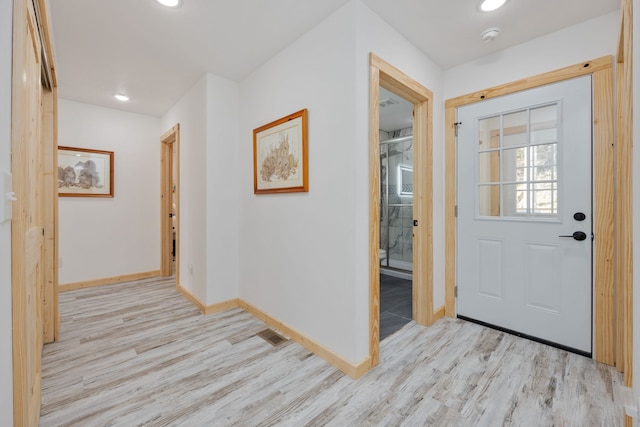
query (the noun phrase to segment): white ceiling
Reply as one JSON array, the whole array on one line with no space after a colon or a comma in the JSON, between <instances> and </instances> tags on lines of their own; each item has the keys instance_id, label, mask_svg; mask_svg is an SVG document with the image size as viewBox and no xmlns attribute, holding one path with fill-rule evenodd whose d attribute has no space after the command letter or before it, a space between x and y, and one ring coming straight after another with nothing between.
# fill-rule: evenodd
<instances>
[{"instance_id":1,"label":"white ceiling","mask_svg":"<svg viewBox=\"0 0 640 427\"><path fill-rule=\"evenodd\" d=\"M384 19L401 34L439 65L444 70L506 48L619 9L620 0L508 0L502 8L490 13L479 12L480 0L393 0L393 4L388 0L363 0L365 4ZM484 43L480 36L485 29L498 26L502 29L500 37L491 43Z\"/></svg>"},{"instance_id":2,"label":"white ceiling","mask_svg":"<svg viewBox=\"0 0 640 427\"><path fill-rule=\"evenodd\" d=\"M350 0L183 0L182 6L176 9L168 9L151 0L49 0L53 26L59 94L62 98L157 116L161 116L190 89L206 71L235 81L239 81ZM502 9L489 14L478 12L479 0L361 0L440 66L444 70L502 49L615 10L619 7L619 0L509 0ZM502 35L495 41L486 45L479 37L484 28L502 26ZM128 104L120 103L112 98L114 92L125 92L132 98Z\"/></svg>"}]
</instances>

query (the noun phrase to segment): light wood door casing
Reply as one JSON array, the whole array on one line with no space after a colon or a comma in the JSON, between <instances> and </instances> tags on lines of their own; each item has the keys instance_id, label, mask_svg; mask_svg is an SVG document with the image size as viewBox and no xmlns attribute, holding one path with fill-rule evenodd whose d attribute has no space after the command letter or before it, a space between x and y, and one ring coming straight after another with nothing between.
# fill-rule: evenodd
<instances>
[{"instance_id":1,"label":"light wood door casing","mask_svg":"<svg viewBox=\"0 0 640 427\"><path fill-rule=\"evenodd\" d=\"M175 231L175 247L176 284L179 285L179 222L180 218L179 213L179 124L175 124L171 129L161 136L161 276L169 276L173 274L174 256L171 249ZM174 222L174 215L177 219ZM173 225L175 222L175 230Z\"/></svg>"},{"instance_id":2,"label":"light wood door casing","mask_svg":"<svg viewBox=\"0 0 640 427\"><path fill-rule=\"evenodd\" d=\"M16 0L14 4L12 107L12 159L13 189L17 199L13 204L12 237L12 301L14 397L14 424L18 426L38 426L41 400L41 355L43 343L43 236L44 230L43 187L43 147L41 139L42 101L41 70L41 45L32 1Z\"/></svg>"},{"instance_id":3,"label":"light wood door casing","mask_svg":"<svg viewBox=\"0 0 640 427\"><path fill-rule=\"evenodd\" d=\"M633 38L633 21L634 13L632 0L621 0L621 19L618 49L616 57L615 86L616 115L615 119L616 133L615 168L616 189L615 198L615 249L616 301L615 308L617 329L616 344L616 365L624 374L625 385L629 387L633 385L633 298L633 214L633 177L634 173L633 168L633 84L633 57L634 53ZM628 416L626 425L631 425L631 420Z\"/></svg>"},{"instance_id":4,"label":"light wood door casing","mask_svg":"<svg viewBox=\"0 0 640 427\"><path fill-rule=\"evenodd\" d=\"M369 118L369 169L370 195L369 236L370 240L369 333L369 368L377 365L379 361L380 262L379 258L380 238L380 180L379 165L380 159L379 136L379 87L383 88L403 98L414 105L413 129L414 147L414 185L413 214L417 224L413 230L413 268L412 301L413 319L421 325L430 326L435 322L433 303L433 242L432 197L433 193L432 166L433 93L386 61L371 53L370 57Z\"/></svg>"},{"instance_id":5,"label":"light wood door casing","mask_svg":"<svg viewBox=\"0 0 640 427\"><path fill-rule=\"evenodd\" d=\"M53 90L44 90L42 94L42 138L43 150L44 194L44 243L44 286L42 298L43 304L43 335L44 343L48 343L57 339L59 334L58 295L58 267L57 222L58 215L57 200L58 195L57 152L57 90L54 86Z\"/></svg>"}]
</instances>

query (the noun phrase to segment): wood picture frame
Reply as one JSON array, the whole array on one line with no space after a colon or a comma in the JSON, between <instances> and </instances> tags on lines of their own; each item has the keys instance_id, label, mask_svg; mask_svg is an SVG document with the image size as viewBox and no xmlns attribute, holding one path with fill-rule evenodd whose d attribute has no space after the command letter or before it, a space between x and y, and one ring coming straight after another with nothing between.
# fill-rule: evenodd
<instances>
[{"instance_id":1,"label":"wood picture frame","mask_svg":"<svg viewBox=\"0 0 640 427\"><path fill-rule=\"evenodd\" d=\"M299 111L257 128L253 130L254 156L254 194L300 192L308 192L308 128L307 121L308 115L307 108Z\"/></svg>"},{"instance_id":2,"label":"wood picture frame","mask_svg":"<svg viewBox=\"0 0 640 427\"><path fill-rule=\"evenodd\" d=\"M114 197L114 151L109 151L58 146L58 196L63 197Z\"/></svg>"}]
</instances>

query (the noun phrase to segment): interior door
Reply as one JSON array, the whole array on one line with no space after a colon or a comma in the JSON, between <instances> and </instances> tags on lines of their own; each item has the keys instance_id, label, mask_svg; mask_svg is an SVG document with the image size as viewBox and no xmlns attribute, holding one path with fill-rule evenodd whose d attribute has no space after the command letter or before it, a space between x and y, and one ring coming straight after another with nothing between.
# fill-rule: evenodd
<instances>
[{"instance_id":1,"label":"interior door","mask_svg":"<svg viewBox=\"0 0 640 427\"><path fill-rule=\"evenodd\" d=\"M459 316L475 320L590 355L592 345L592 87L590 75L462 107L457 110L457 122L461 122L458 132L458 198L457 311Z\"/></svg>"},{"instance_id":2,"label":"interior door","mask_svg":"<svg viewBox=\"0 0 640 427\"><path fill-rule=\"evenodd\" d=\"M12 103L12 160L13 188L17 200L13 202L12 235L12 291L14 410L14 424L22 426L37 426L40 412L41 398L41 355L43 343L43 306L42 302L43 272L43 235L44 231L43 194L43 147L41 139L41 47L32 1L14 1L14 29Z\"/></svg>"}]
</instances>

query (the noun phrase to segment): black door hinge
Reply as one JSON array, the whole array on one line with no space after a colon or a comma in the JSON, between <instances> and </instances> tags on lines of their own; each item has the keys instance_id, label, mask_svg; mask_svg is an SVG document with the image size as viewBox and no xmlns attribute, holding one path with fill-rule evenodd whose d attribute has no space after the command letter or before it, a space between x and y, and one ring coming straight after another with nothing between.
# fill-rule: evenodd
<instances>
[{"instance_id":1,"label":"black door hinge","mask_svg":"<svg viewBox=\"0 0 640 427\"><path fill-rule=\"evenodd\" d=\"M458 130L459 128L462 124L462 122L456 122L454 123L455 133L456 138L458 135Z\"/></svg>"}]
</instances>

